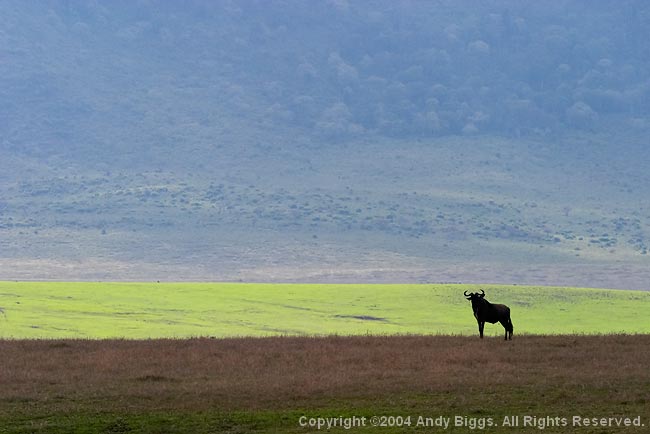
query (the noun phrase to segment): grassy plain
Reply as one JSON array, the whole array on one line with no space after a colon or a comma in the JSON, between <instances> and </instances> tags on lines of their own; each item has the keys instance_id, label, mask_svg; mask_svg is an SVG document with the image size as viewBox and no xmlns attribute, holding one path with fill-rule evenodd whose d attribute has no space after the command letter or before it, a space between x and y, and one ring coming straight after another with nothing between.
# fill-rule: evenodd
<instances>
[{"instance_id":1,"label":"grassy plain","mask_svg":"<svg viewBox=\"0 0 650 434\"><path fill-rule=\"evenodd\" d=\"M476 291L479 285L424 285L267 284L215 283L102 283L80 282L0 282L0 307L4 309L4 316L0 316L0 338L88 338L92 339L125 338L129 339L298 335L421 334L476 334L476 327L469 304L463 297L463 290ZM650 333L650 318L647 314L650 298L650 292L572 288L484 285L489 301L508 304L511 308L515 334L563 334ZM501 335L502 327L487 325L486 334L496 336Z\"/></svg>"},{"instance_id":2,"label":"grassy plain","mask_svg":"<svg viewBox=\"0 0 650 434\"><path fill-rule=\"evenodd\" d=\"M566 336L542 336L524 335L507 342L497 338L442 336L270 337L266 338L158 340L0 340L0 433L264 433L318 433L314 427L300 425L302 415L308 418L367 417L367 424L350 430L335 428L326 432L380 433L387 432L443 432L442 428L416 426L419 416L435 419L439 416L452 418L447 432L540 433L540 423L565 418L569 426L546 426L543 432L616 433L644 433L650 424L650 372L647 364L650 359L650 335ZM572 426L575 415L585 418L636 418L643 426ZM411 426L400 428L372 427L371 416L411 416ZM519 427L504 426L504 417L520 416ZM524 416L536 417L536 424L524 426ZM478 425L490 421L494 426L479 430ZM463 426L455 426L455 417L460 416Z\"/></svg>"}]
</instances>

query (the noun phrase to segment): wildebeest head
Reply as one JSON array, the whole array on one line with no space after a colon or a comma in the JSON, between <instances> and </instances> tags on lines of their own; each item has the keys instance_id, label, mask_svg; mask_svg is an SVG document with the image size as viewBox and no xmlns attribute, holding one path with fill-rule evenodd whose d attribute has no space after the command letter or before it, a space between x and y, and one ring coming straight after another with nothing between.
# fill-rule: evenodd
<instances>
[{"instance_id":1,"label":"wildebeest head","mask_svg":"<svg viewBox=\"0 0 650 434\"><path fill-rule=\"evenodd\" d=\"M481 304L484 300L485 292L481 288L481 293L469 293L468 295L467 291L464 291L464 294L467 300L471 301L473 309L476 310L476 307Z\"/></svg>"}]
</instances>

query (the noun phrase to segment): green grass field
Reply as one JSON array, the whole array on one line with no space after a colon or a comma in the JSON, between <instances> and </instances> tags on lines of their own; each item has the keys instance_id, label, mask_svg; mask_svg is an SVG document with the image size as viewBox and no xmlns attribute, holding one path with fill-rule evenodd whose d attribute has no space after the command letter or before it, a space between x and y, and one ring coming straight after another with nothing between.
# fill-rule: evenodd
<instances>
[{"instance_id":1,"label":"green grass field","mask_svg":"<svg viewBox=\"0 0 650 434\"><path fill-rule=\"evenodd\" d=\"M22 339L27 338L181 338L205 336L221 337L291 335L428 334L477 334L469 302L463 298L463 290L475 291L484 287L488 301L510 305L516 334L575 334L650 333L649 292L574 288L482 285L445 285L441 284L397 285L190 283L101 283L79 282L0 282L0 305L5 315L0 317L0 338ZM502 326L487 324L487 336L501 336Z\"/></svg>"}]
</instances>

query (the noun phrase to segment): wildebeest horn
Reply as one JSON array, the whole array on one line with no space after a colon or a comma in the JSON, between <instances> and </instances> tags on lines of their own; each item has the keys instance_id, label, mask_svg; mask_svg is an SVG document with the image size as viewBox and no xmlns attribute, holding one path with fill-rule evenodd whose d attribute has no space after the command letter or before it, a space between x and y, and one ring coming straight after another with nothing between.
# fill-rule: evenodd
<instances>
[{"instance_id":1,"label":"wildebeest horn","mask_svg":"<svg viewBox=\"0 0 650 434\"><path fill-rule=\"evenodd\" d=\"M464 291L464 296L467 296L465 297L469 296L467 292L468 291Z\"/></svg>"},{"instance_id":2,"label":"wildebeest horn","mask_svg":"<svg viewBox=\"0 0 650 434\"><path fill-rule=\"evenodd\" d=\"M482 294L480 295L484 296L485 294L484 290L482 288L481 290Z\"/></svg>"}]
</instances>

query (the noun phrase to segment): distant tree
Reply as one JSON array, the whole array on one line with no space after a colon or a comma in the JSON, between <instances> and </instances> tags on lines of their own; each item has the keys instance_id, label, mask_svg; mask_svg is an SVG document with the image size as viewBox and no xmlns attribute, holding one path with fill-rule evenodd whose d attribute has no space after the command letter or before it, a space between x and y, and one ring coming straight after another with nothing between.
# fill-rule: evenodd
<instances>
[{"instance_id":1,"label":"distant tree","mask_svg":"<svg viewBox=\"0 0 650 434\"><path fill-rule=\"evenodd\" d=\"M582 101L577 101L579 102L574 103L571 107L567 109L566 114L567 119L570 125L580 128L588 128L592 127L594 123L597 119L598 115L589 105Z\"/></svg>"},{"instance_id":2,"label":"distant tree","mask_svg":"<svg viewBox=\"0 0 650 434\"><path fill-rule=\"evenodd\" d=\"M363 132L363 127L353 122L352 114L346 104L342 102L338 102L325 109L316 123L317 130L326 138L340 138L349 135L356 135Z\"/></svg>"}]
</instances>

